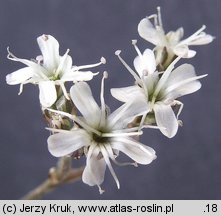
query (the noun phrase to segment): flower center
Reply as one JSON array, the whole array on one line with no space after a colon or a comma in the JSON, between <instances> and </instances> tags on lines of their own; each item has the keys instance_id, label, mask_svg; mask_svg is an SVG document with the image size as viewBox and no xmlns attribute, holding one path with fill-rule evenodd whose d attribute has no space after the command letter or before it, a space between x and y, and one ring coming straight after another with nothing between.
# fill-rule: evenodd
<instances>
[{"instance_id":1,"label":"flower center","mask_svg":"<svg viewBox=\"0 0 221 216\"><path fill-rule=\"evenodd\" d=\"M100 144L107 143L109 139L109 137L103 137L98 135L94 133L92 133L92 139L97 143L102 143Z\"/></svg>"},{"instance_id":2,"label":"flower center","mask_svg":"<svg viewBox=\"0 0 221 216\"><path fill-rule=\"evenodd\" d=\"M155 92L152 93L148 95L149 97L149 101L150 101L154 103L161 100L161 96L159 92L156 96L154 93Z\"/></svg>"},{"instance_id":3,"label":"flower center","mask_svg":"<svg viewBox=\"0 0 221 216\"><path fill-rule=\"evenodd\" d=\"M60 76L59 75L55 75L55 74L51 76L48 78L52 81L60 80Z\"/></svg>"},{"instance_id":4,"label":"flower center","mask_svg":"<svg viewBox=\"0 0 221 216\"><path fill-rule=\"evenodd\" d=\"M110 137L108 136L104 136L110 133L108 132L111 132L108 128L104 127L98 127L97 130L98 132L99 130L100 134L92 132L91 135L93 141L97 143L102 144L107 143L110 139Z\"/></svg>"}]
</instances>

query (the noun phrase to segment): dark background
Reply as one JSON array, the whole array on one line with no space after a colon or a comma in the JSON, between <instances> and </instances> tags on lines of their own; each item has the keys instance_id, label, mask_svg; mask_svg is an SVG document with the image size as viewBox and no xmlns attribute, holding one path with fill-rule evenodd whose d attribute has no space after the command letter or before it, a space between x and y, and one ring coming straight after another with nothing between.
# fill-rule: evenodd
<instances>
[{"instance_id":1,"label":"dark background","mask_svg":"<svg viewBox=\"0 0 221 216\"><path fill-rule=\"evenodd\" d=\"M80 181L74 184L62 186L44 198L49 199L221 199L221 134L220 129L221 117L220 113L221 109L220 95L221 89L220 80L221 20L221 0L96 0L0 0L0 77L1 81L0 88L0 147L0 199L18 199L39 184L47 177L48 169L56 163L57 159L50 155L47 149L47 142L48 132L44 129L46 125L42 118L38 98L38 88L32 85L26 85L22 95L18 96L19 86L8 86L5 82L5 75L25 66L6 59L7 52L5 47L10 46L11 51L19 57L30 59L40 54L36 38L44 33L53 35L60 43L62 55L69 47L74 64L79 65L97 62L101 56L105 56L108 64L94 70L109 70L109 78L106 83L106 101L113 110L120 104L112 98L109 92L110 87L122 87L132 84L133 79L117 59L114 53L117 49L121 49L123 58L131 65L136 53L131 44L131 39L138 39L138 45L142 51L153 46L140 38L137 32L137 25L141 19L156 12L156 7L161 6L165 31L174 30L181 26L185 28L185 36L189 36L204 24L208 26L206 31L217 37L213 43L205 46L196 47L197 53L196 57L185 61L194 65L198 75L209 73L208 77L202 80L202 89L194 94L181 98L185 105L181 118L184 124L174 139L165 138L158 130L146 130L140 141L156 149L158 159L148 166L130 167L114 167L121 184L121 190L117 189L114 181L108 170L103 187L107 191L100 197L97 187L89 187ZM90 82L96 96L99 96L101 74ZM73 166L79 166L80 162L76 162Z\"/></svg>"}]
</instances>

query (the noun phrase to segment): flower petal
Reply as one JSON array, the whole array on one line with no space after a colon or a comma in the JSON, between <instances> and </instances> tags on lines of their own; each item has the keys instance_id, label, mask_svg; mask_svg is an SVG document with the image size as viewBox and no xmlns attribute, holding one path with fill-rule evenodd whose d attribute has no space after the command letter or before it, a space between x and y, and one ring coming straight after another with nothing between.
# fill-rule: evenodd
<instances>
[{"instance_id":1,"label":"flower petal","mask_svg":"<svg viewBox=\"0 0 221 216\"><path fill-rule=\"evenodd\" d=\"M214 40L214 37L211 35L204 33L206 32L201 32L201 33L198 37L191 41L190 41L188 45L204 45L210 43Z\"/></svg>"},{"instance_id":2,"label":"flower petal","mask_svg":"<svg viewBox=\"0 0 221 216\"><path fill-rule=\"evenodd\" d=\"M180 56L184 58L186 57L187 59L189 49L187 45L179 45L179 44L173 48L174 53L178 56Z\"/></svg>"},{"instance_id":3,"label":"flower petal","mask_svg":"<svg viewBox=\"0 0 221 216\"><path fill-rule=\"evenodd\" d=\"M149 74L153 74L156 69L156 63L155 56L152 50L148 49L146 49L143 54L142 56L137 56L134 60L134 66L140 77L143 77L144 73Z\"/></svg>"},{"instance_id":4,"label":"flower petal","mask_svg":"<svg viewBox=\"0 0 221 216\"><path fill-rule=\"evenodd\" d=\"M166 34L167 37L170 44L171 45L175 45L179 43L184 34L184 30L181 26L181 28L179 28L175 31L171 31Z\"/></svg>"},{"instance_id":5,"label":"flower petal","mask_svg":"<svg viewBox=\"0 0 221 216\"><path fill-rule=\"evenodd\" d=\"M90 88L88 84L84 82L79 82L77 83L71 87L70 92L70 93L72 100L77 108L81 113L89 124L95 127L96 126L99 124L101 116L101 111L99 107L94 99Z\"/></svg>"},{"instance_id":6,"label":"flower petal","mask_svg":"<svg viewBox=\"0 0 221 216\"><path fill-rule=\"evenodd\" d=\"M169 138L171 138L176 135L178 128L178 121L170 105L165 105L165 104L161 102L158 102L154 104L154 110L156 122L159 127L160 131L166 136Z\"/></svg>"},{"instance_id":7,"label":"flower petal","mask_svg":"<svg viewBox=\"0 0 221 216\"><path fill-rule=\"evenodd\" d=\"M55 83L52 81L43 81L39 82L39 96L40 102L43 107L49 107L53 105L57 99L57 94L55 86Z\"/></svg>"},{"instance_id":8,"label":"flower petal","mask_svg":"<svg viewBox=\"0 0 221 216\"><path fill-rule=\"evenodd\" d=\"M85 72L77 71L72 71L74 70L70 71L64 74L61 79L63 81L71 81L75 82L80 81L88 81L92 79L96 74L97 76L97 73L93 73L90 71L83 71Z\"/></svg>"},{"instance_id":9,"label":"flower petal","mask_svg":"<svg viewBox=\"0 0 221 216\"><path fill-rule=\"evenodd\" d=\"M93 153L92 153L90 157L91 158L87 158L87 162L86 166L82 175L82 181L87 184L91 186L97 185L98 186L102 184L104 180L105 172L106 168L106 164L104 158L98 159L97 154Z\"/></svg>"},{"instance_id":10,"label":"flower petal","mask_svg":"<svg viewBox=\"0 0 221 216\"><path fill-rule=\"evenodd\" d=\"M168 98L175 99L181 96L192 93L200 89L201 85L199 81L196 79L199 79L204 77L207 75L197 76L196 77L195 71L193 66L189 64L184 64L180 66L173 71L167 81L167 87L165 88L163 93L165 98Z\"/></svg>"},{"instance_id":11,"label":"flower petal","mask_svg":"<svg viewBox=\"0 0 221 216\"><path fill-rule=\"evenodd\" d=\"M133 98L135 99L131 102L126 103L120 107L108 116L108 126L113 129L117 130L118 129L122 129L126 127L130 122L134 120L135 117L140 116L141 116L149 111L148 103L147 103L145 99L144 101L136 98Z\"/></svg>"},{"instance_id":12,"label":"flower petal","mask_svg":"<svg viewBox=\"0 0 221 216\"><path fill-rule=\"evenodd\" d=\"M172 71L167 81L167 86L170 86L178 83L182 81L196 76L196 74L193 66L189 64L182 64Z\"/></svg>"},{"instance_id":13,"label":"flower petal","mask_svg":"<svg viewBox=\"0 0 221 216\"><path fill-rule=\"evenodd\" d=\"M6 80L7 84L12 85L20 84L25 82L31 78L33 76L34 72L32 68L30 67L26 67L21 69L20 69L12 73L7 75L6 78Z\"/></svg>"},{"instance_id":14,"label":"flower petal","mask_svg":"<svg viewBox=\"0 0 221 216\"><path fill-rule=\"evenodd\" d=\"M136 162L140 164L147 164L151 163L155 158L156 160L155 150L150 147L144 145L138 142L131 138L127 137L123 138L124 137L120 137L118 138L114 138L112 142L111 141L111 146L112 148L120 151L127 155L129 157Z\"/></svg>"},{"instance_id":15,"label":"flower petal","mask_svg":"<svg viewBox=\"0 0 221 216\"><path fill-rule=\"evenodd\" d=\"M151 43L155 45L159 45L161 42L158 31L156 30L148 18L143 18L145 19L142 19L138 25L138 32L140 36Z\"/></svg>"},{"instance_id":16,"label":"flower petal","mask_svg":"<svg viewBox=\"0 0 221 216\"><path fill-rule=\"evenodd\" d=\"M52 71L56 70L59 64L59 57L60 59L59 52L59 44L58 42L53 36L49 35L43 35L39 37L38 36L37 40L39 47L43 56L43 64L46 69L50 71Z\"/></svg>"},{"instance_id":17,"label":"flower petal","mask_svg":"<svg viewBox=\"0 0 221 216\"><path fill-rule=\"evenodd\" d=\"M154 91L155 87L157 84L159 80L159 74L157 71L152 74L150 74L144 77L143 78L144 83L146 87L147 93L146 95L147 95L152 92ZM146 96L147 100L148 100L148 96Z\"/></svg>"},{"instance_id":18,"label":"flower petal","mask_svg":"<svg viewBox=\"0 0 221 216\"><path fill-rule=\"evenodd\" d=\"M49 151L52 155L56 157L61 157L70 154L84 146L86 146L88 145L90 141L88 137L88 135L84 130L80 129L73 131L66 131L63 133L57 133L50 136L47 141L48 143L48 147Z\"/></svg>"},{"instance_id":19,"label":"flower petal","mask_svg":"<svg viewBox=\"0 0 221 216\"><path fill-rule=\"evenodd\" d=\"M127 87L119 88L112 88L111 91L111 95L118 100L124 102L128 102L135 99L136 98L142 98L140 99L145 100L146 97L144 93L143 89L136 85Z\"/></svg>"},{"instance_id":20,"label":"flower petal","mask_svg":"<svg viewBox=\"0 0 221 216\"><path fill-rule=\"evenodd\" d=\"M9 47L8 49L8 54L7 58L13 61L20 62L30 67L38 78L38 79L40 78L45 80L49 80L49 78L47 76L49 75L47 70L39 64L36 63L36 62L25 59L19 58L14 55L14 54L9 51Z\"/></svg>"},{"instance_id":21,"label":"flower petal","mask_svg":"<svg viewBox=\"0 0 221 216\"><path fill-rule=\"evenodd\" d=\"M200 81L196 80L191 82L190 82L186 84L180 86L172 91L166 93L164 97L165 99L165 103L168 100L169 101L173 100L185 95L190 94L197 91L201 88L201 84Z\"/></svg>"},{"instance_id":22,"label":"flower petal","mask_svg":"<svg viewBox=\"0 0 221 216\"><path fill-rule=\"evenodd\" d=\"M60 78L64 76L64 74L65 74L71 71L72 64L72 60L71 56L68 55L69 50L67 50L65 54L61 57L60 56L60 61L57 69L55 73L57 74L55 75L59 75Z\"/></svg>"},{"instance_id":23,"label":"flower petal","mask_svg":"<svg viewBox=\"0 0 221 216\"><path fill-rule=\"evenodd\" d=\"M174 52L177 56L181 56L183 58L191 58L195 56L196 55L196 51L192 50L191 51L187 45L181 45L177 44L179 45L175 46L173 50Z\"/></svg>"},{"instance_id":24,"label":"flower petal","mask_svg":"<svg viewBox=\"0 0 221 216\"><path fill-rule=\"evenodd\" d=\"M154 92L153 95L154 96L156 97L162 89L163 88L167 85L167 81L170 76L171 73L174 68L176 63L180 60L181 57L177 57L167 68L159 80L157 84Z\"/></svg>"},{"instance_id":25,"label":"flower petal","mask_svg":"<svg viewBox=\"0 0 221 216\"><path fill-rule=\"evenodd\" d=\"M186 55L182 58L192 58L196 55L196 51L192 50L189 49L187 55Z\"/></svg>"}]
</instances>

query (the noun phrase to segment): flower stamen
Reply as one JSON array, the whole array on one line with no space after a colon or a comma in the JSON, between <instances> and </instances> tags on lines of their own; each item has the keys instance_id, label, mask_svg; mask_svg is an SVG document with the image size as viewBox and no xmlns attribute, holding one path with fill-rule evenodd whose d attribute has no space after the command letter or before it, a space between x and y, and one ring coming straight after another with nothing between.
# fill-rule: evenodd
<instances>
[{"instance_id":1,"label":"flower stamen","mask_svg":"<svg viewBox=\"0 0 221 216\"><path fill-rule=\"evenodd\" d=\"M102 133L102 135L100 136L105 137L120 137L135 136L139 136L143 134L143 132L141 131L137 131L139 132L135 132L121 133L113 133L115 132L111 133Z\"/></svg>"},{"instance_id":2,"label":"flower stamen","mask_svg":"<svg viewBox=\"0 0 221 216\"><path fill-rule=\"evenodd\" d=\"M137 40L132 40L132 44L137 52L140 58L143 59L143 56L141 52L137 46L136 43L137 45Z\"/></svg>"},{"instance_id":3,"label":"flower stamen","mask_svg":"<svg viewBox=\"0 0 221 216\"><path fill-rule=\"evenodd\" d=\"M120 189L120 184L118 179L116 175L114 170L113 169L112 165L111 165L107 151L108 150L104 147L106 146L101 145L100 148L101 151L105 161L115 181L117 185L117 188Z\"/></svg>"},{"instance_id":4,"label":"flower stamen","mask_svg":"<svg viewBox=\"0 0 221 216\"><path fill-rule=\"evenodd\" d=\"M119 59L121 62L131 74L137 82L137 83L141 84L141 83L139 76L134 72L136 71L133 71L131 67L122 59L120 55L121 51L122 50L117 50L115 53L115 54Z\"/></svg>"},{"instance_id":5,"label":"flower stamen","mask_svg":"<svg viewBox=\"0 0 221 216\"><path fill-rule=\"evenodd\" d=\"M73 68L78 71L78 70L90 68L100 66L98 65L106 64L106 59L103 57L101 57L100 62L93 64L78 66L74 66Z\"/></svg>"},{"instance_id":6,"label":"flower stamen","mask_svg":"<svg viewBox=\"0 0 221 216\"><path fill-rule=\"evenodd\" d=\"M161 9L158 5L157 10L157 12L158 16L157 14L158 18L158 22L159 26L163 29L163 26L161 14Z\"/></svg>"},{"instance_id":7,"label":"flower stamen","mask_svg":"<svg viewBox=\"0 0 221 216\"><path fill-rule=\"evenodd\" d=\"M100 94L101 108L101 115L100 126L103 126L105 124L106 114L105 110L106 110L105 102L104 97L104 80L108 78L108 74L107 71L104 71L103 76L101 83L101 90Z\"/></svg>"},{"instance_id":8,"label":"flower stamen","mask_svg":"<svg viewBox=\"0 0 221 216\"><path fill-rule=\"evenodd\" d=\"M206 25L203 25L202 27L189 37L179 43L179 45L186 44L192 40L194 40L198 35L199 37L199 35L202 31L206 29Z\"/></svg>"}]
</instances>

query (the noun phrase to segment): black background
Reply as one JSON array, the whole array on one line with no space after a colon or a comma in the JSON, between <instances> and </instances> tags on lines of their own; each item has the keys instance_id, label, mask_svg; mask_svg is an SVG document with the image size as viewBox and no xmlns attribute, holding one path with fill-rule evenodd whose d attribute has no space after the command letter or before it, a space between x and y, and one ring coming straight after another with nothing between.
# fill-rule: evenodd
<instances>
[{"instance_id":1,"label":"black background","mask_svg":"<svg viewBox=\"0 0 221 216\"><path fill-rule=\"evenodd\" d=\"M185 36L189 36L204 24L208 26L206 31L215 36L216 40L211 44L204 46L196 47L197 53L195 58L179 62L178 65L184 62L193 63L199 76L206 73L210 75L202 80L202 89L194 94L181 98L185 105L181 117L185 125L180 128L175 138L171 139L166 138L158 130L146 130L140 141L156 149L158 159L148 166L130 167L114 167L121 184L121 190L117 189L114 181L108 170L103 187L107 191L100 196L97 187L89 187L80 181L71 185L66 185L47 195L45 199L221 199L221 144L220 140L221 108L220 96L221 88L220 82L221 42L220 38L221 30L221 4L220 0L99 0L0 0L0 105L0 199L18 199L27 192L39 184L47 177L48 169L56 163L57 159L50 155L47 149L47 142L48 132L44 129L46 125L42 118L38 98L38 88L32 85L25 85L22 95L17 95L19 86L8 86L5 82L5 75L23 67L23 65L6 59L7 52L6 47L10 46L11 51L19 57L30 59L40 54L36 38L44 33L53 35L60 43L61 55L70 47L73 64L80 65L97 62L103 55L107 60L107 65L94 69L99 71L108 70L109 78L106 83L106 102L113 110L121 104L110 96L109 88L114 87L121 87L131 85L134 80L118 60L114 53L118 49L122 49L122 57L131 65L136 53L131 44L131 39L138 39L138 45L141 50L152 47L152 45L140 38L137 32L137 25L142 18L156 12L156 7L161 6L165 31L174 30L181 26L185 28ZM101 74L89 83L98 99L99 94ZM84 163L84 159L74 162L74 166Z\"/></svg>"}]
</instances>

